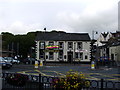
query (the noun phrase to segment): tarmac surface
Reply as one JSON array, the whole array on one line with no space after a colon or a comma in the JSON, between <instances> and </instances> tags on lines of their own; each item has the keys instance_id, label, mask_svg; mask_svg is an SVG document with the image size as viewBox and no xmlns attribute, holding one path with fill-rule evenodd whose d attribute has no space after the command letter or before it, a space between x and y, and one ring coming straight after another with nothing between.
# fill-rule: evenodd
<instances>
[{"instance_id":1,"label":"tarmac surface","mask_svg":"<svg viewBox=\"0 0 120 90\"><path fill-rule=\"evenodd\" d=\"M21 64L19 65L15 65L10 69L3 70L3 72L13 72L25 74L30 75L37 75L37 77L40 73L43 76L47 76L58 77L63 76L70 70L71 70L84 73L88 79L94 80L98 80L102 78L106 80L115 81L120 81L120 67L109 67L109 68L105 66L101 67L97 69L93 69L92 71L91 66L90 64L79 64L81 65L77 64L76 65L72 64L53 64L55 65L51 64L47 64L45 67L45 65L41 67L40 66L37 68L36 69L34 65L27 65Z\"/></svg>"}]
</instances>

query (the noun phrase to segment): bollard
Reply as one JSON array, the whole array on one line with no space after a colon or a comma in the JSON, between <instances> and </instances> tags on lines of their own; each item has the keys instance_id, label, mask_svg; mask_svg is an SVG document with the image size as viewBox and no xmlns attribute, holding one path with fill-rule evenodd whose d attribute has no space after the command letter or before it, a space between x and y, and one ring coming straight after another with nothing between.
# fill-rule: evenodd
<instances>
[{"instance_id":1,"label":"bollard","mask_svg":"<svg viewBox=\"0 0 120 90\"><path fill-rule=\"evenodd\" d=\"M38 66L38 61L35 61L35 67L37 70Z\"/></svg>"},{"instance_id":2,"label":"bollard","mask_svg":"<svg viewBox=\"0 0 120 90\"><path fill-rule=\"evenodd\" d=\"M43 61L41 59L40 63L40 67L44 66L43 65Z\"/></svg>"},{"instance_id":3,"label":"bollard","mask_svg":"<svg viewBox=\"0 0 120 90\"><path fill-rule=\"evenodd\" d=\"M93 60L91 63L91 69L95 69L95 62Z\"/></svg>"}]
</instances>

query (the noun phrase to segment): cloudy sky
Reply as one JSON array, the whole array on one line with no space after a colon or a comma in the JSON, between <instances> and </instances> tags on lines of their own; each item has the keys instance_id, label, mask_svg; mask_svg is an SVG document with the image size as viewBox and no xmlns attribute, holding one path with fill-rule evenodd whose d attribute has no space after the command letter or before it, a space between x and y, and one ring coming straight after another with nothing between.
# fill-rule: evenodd
<instances>
[{"instance_id":1,"label":"cloudy sky","mask_svg":"<svg viewBox=\"0 0 120 90\"><path fill-rule=\"evenodd\" d=\"M118 4L119 0L0 0L0 33L3 32L10 32L14 34L26 34L27 32L34 31L43 31L43 28L46 27L47 29L47 31L56 30L70 32L75 33L86 32L90 34L94 30L98 31L99 33L103 32L112 31L118 30Z\"/></svg>"}]
</instances>

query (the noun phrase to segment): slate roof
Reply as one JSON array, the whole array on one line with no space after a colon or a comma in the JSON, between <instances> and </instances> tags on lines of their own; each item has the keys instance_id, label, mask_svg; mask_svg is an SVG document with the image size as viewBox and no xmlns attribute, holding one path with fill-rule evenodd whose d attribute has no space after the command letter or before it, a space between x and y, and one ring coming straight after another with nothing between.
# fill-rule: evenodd
<instances>
[{"instance_id":1,"label":"slate roof","mask_svg":"<svg viewBox=\"0 0 120 90\"><path fill-rule=\"evenodd\" d=\"M105 39L107 37L108 33L104 33L106 32L100 34L104 35L103 36Z\"/></svg>"},{"instance_id":2,"label":"slate roof","mask_svg":"<svg viewBox=\"0 0 120 90\"><path fill-rule=\"evenodd\" d=\"M88 33L73 33L59 32L39 32L38 34L37 32L36 41L43 41L41 40L50 41L90 41L90 38Z\"/></svg>"}]
</instances>

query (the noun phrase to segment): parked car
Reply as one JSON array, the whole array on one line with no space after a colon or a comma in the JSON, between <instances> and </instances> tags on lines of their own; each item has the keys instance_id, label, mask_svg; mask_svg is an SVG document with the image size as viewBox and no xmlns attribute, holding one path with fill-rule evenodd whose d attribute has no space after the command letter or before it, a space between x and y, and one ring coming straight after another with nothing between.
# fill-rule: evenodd
<instances>
[{"instance_id":1,"label":"parked car","mask_svg":"<svg viewBox=\"0 0 120 90\"><path fill-rule=\"evenodd\" d=\"M8 57L3 57L4 59L4 61L11 63L12 63L12 60L7 58Z\"/></svg>"},{"instance_id":2,"label":"parked car","mask_svg":"<svg viewBox=\"0 0 120 90\"><path fill-rule=\"evenodd\" d=\"M5 62L9 62L13 64L20 64L20 60L17 60L11 57L5 57L3 58L7 61Z\"/></svg>"},{"instance_id":3,"label":"parked car","mask_svg":"<svg viewBox=\"0 0 120 90\"><path fill-rule=\"evenodd\" d=\"M25 64L35 64L35 61L38 61L38 65L40 63L37 59L31 58L29 57L23 60L24 65Z\"/></svg>"},{"instance_id":4,"label":"parked car","mask_svg":"<svg viewBox=\"0 0 120 90\"><path fill-rule=\"evenodd\" d=\"M3 57L0 57L0 64L2 68L11 68L12 67L12 63L8 62L7 63Z\"/></svg>"}]
</instances>

